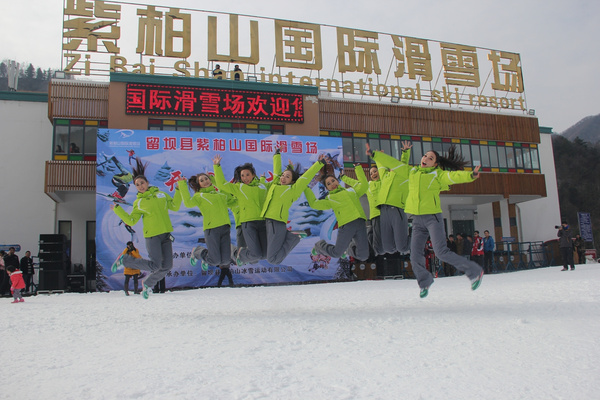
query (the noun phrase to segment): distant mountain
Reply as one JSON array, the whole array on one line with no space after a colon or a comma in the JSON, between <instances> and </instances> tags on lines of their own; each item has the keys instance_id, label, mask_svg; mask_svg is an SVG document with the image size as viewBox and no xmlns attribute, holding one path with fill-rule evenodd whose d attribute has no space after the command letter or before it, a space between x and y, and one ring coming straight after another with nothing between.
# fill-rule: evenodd
<instances>
[{"instance_id":1,"label":"distant mountain","mask_svg":"<svg viewBox=\"0 0 600 400\"><path fill-rule=\"evenodd\" d=\"M600 114L586 117L575 124L563 132L561 135L567 139L573 141L578 137L585 142L587 142L593 145L597 144L600 140Z\"/></svg>"}]
</instances>

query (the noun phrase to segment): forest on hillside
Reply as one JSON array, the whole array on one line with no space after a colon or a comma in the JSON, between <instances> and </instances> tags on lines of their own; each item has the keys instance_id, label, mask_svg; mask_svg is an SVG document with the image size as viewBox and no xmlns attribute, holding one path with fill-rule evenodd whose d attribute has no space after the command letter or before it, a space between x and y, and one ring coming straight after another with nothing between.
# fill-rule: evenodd
<instances>
[{"instance_id":1,"label":"forest on hillside","mask_svg":"<svg viewBox=\"0 0 600 400\"><path fill-rule=\"evenodd\" d=\"M592 247L600 250L597 245L600 241L600 214L599 210L600 194L600 145L593 145L584 141L578 137L571 141L556 133L552 138L560 206L561 217L566 218L574 230L574 236L578 231L578 225L577 212L587 212L591 214L595 245L588 244L588 248Z\"/></svg>"},{"instance_id":2,"label":"forest on hillside","mask_svg":"<svg viewBox=\"0 0 600 400\"><path fill-rule=\"evenodd\" d=\"M19 76L17 88L17 91L36 92L47 92L48 88L48 84L53 75L54 71L50 69L45 69L37 68L31 64L27 66L21 65L19 67ZM5 60L0 63L0 91L8 91L8 60Z\"/></svg>"}]
</instances>

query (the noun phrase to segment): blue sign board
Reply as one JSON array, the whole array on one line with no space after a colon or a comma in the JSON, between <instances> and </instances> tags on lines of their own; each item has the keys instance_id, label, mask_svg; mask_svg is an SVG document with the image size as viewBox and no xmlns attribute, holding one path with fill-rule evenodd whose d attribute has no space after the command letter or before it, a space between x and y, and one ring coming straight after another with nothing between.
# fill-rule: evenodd
<instances>
[{"instance_id":1,"label":"blue sign board","mask_svg":"<svg viewBox=\"0 0 600 400\"><path fill-rule=\"evenodd\" d=\"M578 212L579 229L582 238L587 242L593 242L593 235L592 228L591 217L590 213Z\"/></svg>"}]
</instances>

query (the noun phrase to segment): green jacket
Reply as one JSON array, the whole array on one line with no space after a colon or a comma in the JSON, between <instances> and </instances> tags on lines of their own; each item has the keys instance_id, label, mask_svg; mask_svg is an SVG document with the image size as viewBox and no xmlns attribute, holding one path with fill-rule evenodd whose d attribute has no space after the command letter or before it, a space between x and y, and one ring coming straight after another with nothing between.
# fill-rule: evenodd
<instances>
[{"instance_id":1,"label":"green jacket","mask_svg":"<svg viewBox=\"0 0 600 400\"><path fill-rule=\"evenodd\" d=\"M178 183L183 201L184 205L188 208L198 207L203 215L203 230L211 229L222 226L231 226L228 209L230 200L233 199L231 195L216 191L216 187L212 186L206 188L202 188L191 197L189 191L187 182L181 179Z\"/></svg>"},{"instance_id":2,"label":"green jacket","mask_svg":"<svg viewBox=\"0 0 600 400\"><path fill-rule=\"evenodd\" d=\"M376 181L368 181L368 187L367 196L369 203L369 215L370 219L380 216L380 213L378 201L378 197L381 185L381 179L380 179ZM347 184L352 187L353 187L360 182L345 175L341 176L341 180Z\"/></svg>"},{"instance_id":3,"label":"green jacket","mask_svg":"<svg viewBox=\"0 0 600 400\"><path fill-rule=\"evenodd\" d=\"M337 219L339 227L360 218L366 220L366 216L359 199L368 190L368 182L361 166L357 166L355 169L359 183L352 188L347 189L340 186L328 194L325 199L317 200L312 190L306 188L305 194L311 207L318 210L325 210L332 209Z\"/></svg>"},{"instance_id":4,"label":"green jacket","mask_svg":"<svg viewBox=\"0 0 600 400\"><path fill-rule=\"evenodd\" d=\"M442 213L439 195L440 191L444 191L449 190L449 186L455 184L472 182L476 179L472 177L472 171L445 171L438 167L423 168L419 166L411 168L409 179L409 194L406 202L405 213L413 215L426 215Z\"/></svg>"},{"instance_id":5,"label":"green jacket","mask_svg":"<svg viewBox=\"0 0 600 400\"><path fill-rule=\"evenodd\" d=\"M130 226L135 225L141 217L143 221L143 229L144 237L147 238L174 231L169 217L168 210L177 211L180 209L182 199L180 190L176 188L174 197L172 199L167 193L160 191L156 186L150 186L146 192L137 194L137 198L133 204L133 209L129 215L123 208L117 205L114 209L115 214L120 217L123 222Z\"/></svg>"},{"instance_id":6,"label":"green jacket","mask_svg":"<svg viewBox=\"0 0 600 400\"><path fill-rule=\"evenodd\" d=\"M287 223L289 216L289 210L291 206L300 196L314 177L323 166L323 162L317 161L292 185L283 185L279 184L279 176L275 183L269 189L263 207L261 214L263 217Z\"/></svg>"},{"instance_id":7,"label":"green jacket","mask_svg":"<svg viewBox=\"0 0 600 400\"><path fill-rule=\"evenodd\" d=\"M391 156L379 151L374 151L372 156L381 172L382 166L390 170L381 174L381 185L379 193L378 202L377 206L384 204L393 206L404 209L406 200L408 193L408 180L409 172L411 167L408 163L410 156L410 149L402 152L401 160L398 160Z\"/></svg>"},{"instance_id":8,"label":"green jacket","mask_svg":"<svg viewBox=\"0 0 600 400\"><path fill-rule=\"evenodd\" d=\"M220 165L214 165L215 181L215 186L225 193L229 193L237 199L239 210L239 218L235 222L240 224L251 221L263 220L262 211L268 189L276 179L278 179L281 173L281 155L277 153L273 156L274 164L273 170L274 176L274 180L269 183L256 178L249 184L245 184L241 182L233 183L228 182L225 178L222 169Z\"/></svg>"}]
</instances>

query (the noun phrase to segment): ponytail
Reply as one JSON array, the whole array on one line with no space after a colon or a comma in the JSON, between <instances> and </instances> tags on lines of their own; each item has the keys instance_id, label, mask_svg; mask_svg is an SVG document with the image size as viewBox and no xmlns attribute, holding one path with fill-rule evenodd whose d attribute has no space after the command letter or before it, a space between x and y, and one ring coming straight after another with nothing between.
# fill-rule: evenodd
<instances>
[{"instance_id":1,"label":"ponytail","mask_svg":"<svg viewBox=\"0 0 600 400\"><path fill-rule=\"evenodd\" d=\"M431 150L436 156L436 162L441 169L446 170L463 170L467 163L462 155L457 154L455 145L453 145L449 148L447 156L441 156L435 151Z\"/></svg>"}]
</instances>

